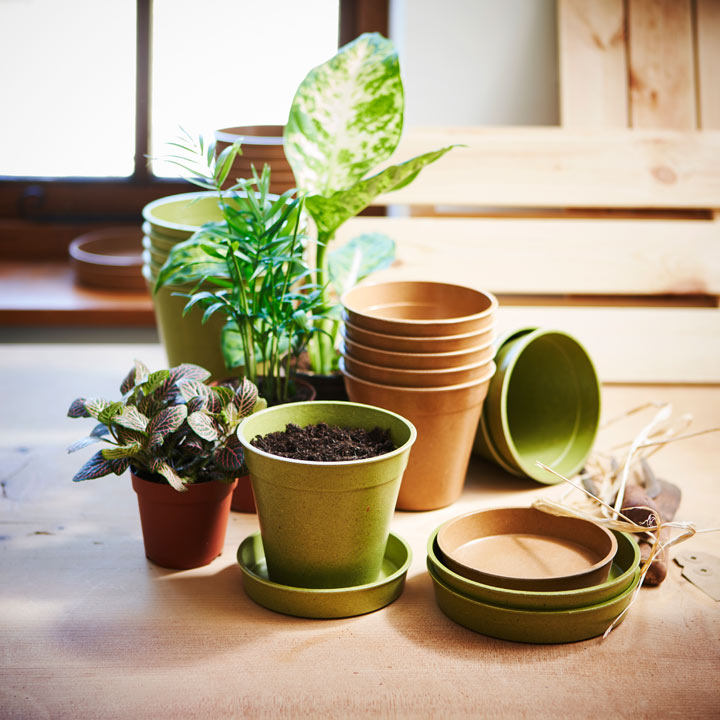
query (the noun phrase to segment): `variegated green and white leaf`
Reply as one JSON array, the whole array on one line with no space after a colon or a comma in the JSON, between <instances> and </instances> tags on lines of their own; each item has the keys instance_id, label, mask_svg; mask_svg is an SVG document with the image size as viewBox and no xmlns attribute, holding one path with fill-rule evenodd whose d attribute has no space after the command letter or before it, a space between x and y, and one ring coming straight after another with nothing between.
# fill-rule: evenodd
<instances>
[{"instance_id":1,"label":"variegated green and white leaf","mask_svg":"<svg viewBox=\"0 0 720 720\"><path fill-rule=\"evenodd\" d=\"M205 400L209 397L211 391L208 386L198 380L188 379L189 380L184 380L178 384L178 388L183 399L187 402L193 398L199 397Z\"/></svg>"},{"instance_id":2,"label":"variegated green and white leaf","mask_svg":"<svg viewBox=\"0 0 720 720\"><path fill-rule=\"evenodd\" d=\"M203 412L195 412L188 416L187 421L192 430L200 437L209 441L213 441L217 439L218 433L212 418Z\"/></svg>"},{"instance_id":3,"label":"variegated green and white leaf","mask_svg":"<svg viewBox=\"0 0 720 720\"><path fill-rule=\"evenodd\" d=\"M402 130L404 107L404 98L397 54L391 41L376 33L362 35L342 48L327 62L311 70L298 88L291 107L284 137L285 153L292 167L298 188L304 192L324 194L351 186L371 169L390 156L398 144Z\"/></svg>"},{"instance_id":4,"label":"variegated green and white leaf","mask_svg":"<svg viewBox=\"0 0 720 720\"><path fill-rule=\"evenodd\" d=\"M236 395L236 400L241 418L251 414L258 398L258 387L246 377L244 377Z\"/></svg>"},{"instance_id":5,"label":"variegated green and white leaf","mask_svg":"<svg viewBox=\"0 0 720 720\"><path fill-rule=\"evenodd\" d=\"M395 243L393 239L381 233L368 233L354 238L346 244L334 249L328 253L328 268L330 280L338 296L340 296L370 274L390 266L395 258Z\"/></svg>"},{"instance_id":6,"label":"variegated green and white leaf","mask_svg":"<svg viewBox=\"0 0 720 720\"><path fill-rule=\"evenodd\" d=\"M321 195L312 195L306 199L306 208L315 221L319 237L326 240L332 237L338 227L367 207L375 198L381 194L402 188L411 182L423 168L441 157L455 146L448 146L416 157L397 165L393 165L374 175L358 182L350 188L339 190L325 197Z\"/></svg>"},{"instance_id":7,"label":"variegated green and white leaf","mask_svg":"<svg viewBox=\"0 0 720 720\"><path fill-rule=\"evenodd\" d=\"M99 398L91 398L86 400L85 399L84 407L89 416L98 419L101 412L113 404L111 401ZM71 405L71 409L73 409L78 399Z\"/></svg>"},{"instance_id":8,"label":"variegated green and white leaf","mask_svg":"<svg viewBox=\"0 0 720 720\"><path fill-rule=\"evenodd\" d=\"M182 492L188 490L181 477L170 466L165 463L161 463L156 469L156 472L165 478L172 487L176 490Z\"/></svg>"},{"instance_id":9,"label":"variegated green and white leaf","mask_svg":"<svg viewBox=\"0 0 720 720\"><path fill-rule=\"evenodd\" d=\"M137 410L136 406L128 405L123 408L122 413L114 418L115 423L129 429L143 432L146 430L148 423L148 418Z\"/></svg>"}]
</instances>

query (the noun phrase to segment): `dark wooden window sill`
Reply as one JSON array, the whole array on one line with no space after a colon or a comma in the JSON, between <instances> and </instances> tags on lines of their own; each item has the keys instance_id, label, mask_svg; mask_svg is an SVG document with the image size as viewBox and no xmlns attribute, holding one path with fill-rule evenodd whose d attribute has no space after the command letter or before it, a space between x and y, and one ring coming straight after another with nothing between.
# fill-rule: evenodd
<instances>
[{"instance_id":1,"label":"dark wooden window sill","mask_svg":"<svg viewBox=\"0 0 720 720\"><path fill-rule=\"evenodd\" d=\"M11 326L76 326L155 327L152 299L147 291L121 291L97 289L76 285L73 270L68 262L27 262L3 260L0 264L0 325Z\"/></svg>"}]
</instances>

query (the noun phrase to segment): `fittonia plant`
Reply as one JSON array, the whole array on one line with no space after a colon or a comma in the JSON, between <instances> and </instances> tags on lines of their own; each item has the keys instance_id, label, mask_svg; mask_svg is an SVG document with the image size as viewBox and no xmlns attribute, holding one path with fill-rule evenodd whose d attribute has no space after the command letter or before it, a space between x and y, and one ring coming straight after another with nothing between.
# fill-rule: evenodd
<instances>
[{"instance_id":1,"label":"fittonia plant","mask_svg":"<svg viewBox=\"0 0 720 720\"><path fill-rule=\"evenodd\" d=\"M339 227L364 209L380 194L401 188L412 182L422 168L443 156L452 146L429 152L370 175L375 168L389 158L398 145L403 128L404 96L397 54L392 42L376 33L362 35L341 49L332 59L310 71L297 90L289 115L284 138L285 153L292 167L299 190L306 194L305 207L317 227L316 285L324 288L324 309L332 315L320 323L324 333L316 334L309 346L311 365L315 372L326 374L336 369L338 356L335 347L339 326L339 309L332 297L333 288L336 296L372 272L390 264L394 256L394 243L388 238L378 234L359 236L345 247L328 251Z\"/></svg>"}]
</instances>

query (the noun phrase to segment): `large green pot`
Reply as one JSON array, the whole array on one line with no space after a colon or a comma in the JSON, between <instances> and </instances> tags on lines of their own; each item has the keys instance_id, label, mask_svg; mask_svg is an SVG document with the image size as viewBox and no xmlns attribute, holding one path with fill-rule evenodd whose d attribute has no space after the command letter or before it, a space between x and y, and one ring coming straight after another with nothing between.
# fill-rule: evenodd
<instances>
[{"instance_id":1,"label":"large green pot","mask_svg":"<svg viewBox=\"0 0 720 720\"><path fill-rule=\"evenodd\" d=\"M601 402L600 384L592 360L583 346L569 334L555 330L528 328L514 333L501 343L496 356L497 371L490 384L474 446L477 452L514 474L529 477L541 483L551 484L560 480L535 465L540 461L562 475L571 477L582 468L592 449L599 423Z\"/></svg>"},{"instance_id":2,"label":"large green pot","mask_svg":"<svg viewBox=\"0 0 720 720\"><path fill-rule=\"evenodd\" d=\"M210 191L179 194L160 198L146 205L142 212L143 218L148 225L151 233L158 233L161 238L174 238L178 241L187 239L204 224L210 222L218 222L222 220L222 212L219 206L217 193Z\"/></svg>"},{"instance_id":3,"label":"large green pot","mask_svg":"<svg viewBox=\"0 0 720 720\"><path fill-rule=\"evenodd\" d=\"M270 580L287 585L309 588L334 588L361 585L378 580L400 484L416 434L414 426L400 415L368 405L337 401L316 401L286 404L269 408L247 417L238 428L238 436L243 446L255 497L262 539ZM335 462L317 462L289 459L264 452L250 444L255 436L284 430L288 423L304 426L322 422L338 426L388 429L396 447L394 451L369 459Z\"/></svg>"},{"instance_id":4,"label":"large green pot","mask_svg":"<svg viewBox=\"0 0 720 720\"><path fill-rule=\"evenodd\" d=\"M198 306L194 307L185 317L182 312L188 299L177 294L191 289L192 287L166 286L153 293L157 270L152 265L144 264L143 273L152 295L156 321L159 335L165 349L169 366L173 367L183 363L193 363L205 368L211 373L213 379L220 380L239 374L243 368L227 368L222 351L221 339L225 318L221 313L216 313L203 324L202 319L203 309Z\"/></svg>"}]
</instances>

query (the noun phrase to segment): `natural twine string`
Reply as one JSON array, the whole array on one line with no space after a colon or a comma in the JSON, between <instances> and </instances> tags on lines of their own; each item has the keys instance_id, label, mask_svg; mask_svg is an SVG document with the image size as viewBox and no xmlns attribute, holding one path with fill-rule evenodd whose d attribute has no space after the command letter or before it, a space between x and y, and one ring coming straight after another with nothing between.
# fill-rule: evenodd
<instances>
[{"instance_id":1,"label":"natural twine string","mask_svg":"<svg viewBox=\"0 0 720 720\"><path fill-rule=\"evenodd\" d=\"M661 521L656 510L643 506L625 509L645 509L649 514L645 524L638 524L621 512L623 498L631 469L642 459L646 458L670 442L719 431L720 428L711 428L691 433L683 433L692 421L692 416L685 415L672 425L668 425L672 409L672 405L652 402L636 407L604 423L604 427L651 407L658 408L658 412L632 441L621 444L612 449L629 447L618 478L617 468L608 469L602 461L602 453L587 462L594 470L583 473L581 479L602 479L606 487L603 493L608 500L603 499L581 485L567 478L541 462L535 464L568 484L570 488L559 502L543 498L533 501L533 507L546 513L558 516L575 517L594 522L613 530L645 536L652 544L649 555L641 567L639 581L629 603L605 631L603 639L607 637L634 604L649 568L658 555L668 548L685 541L699 533L718 532L720 528L710 528L698 530L692 521ZM592 501L591 511L565 502L573 487ZM661 541L661 530L668 530L668 540ZM617 496L613 507L608 503L613 494ZM674 531L678 532L673 538L669 535ZM653 449L643 453L648 447Z\"/></svg>"}]
</instances>

